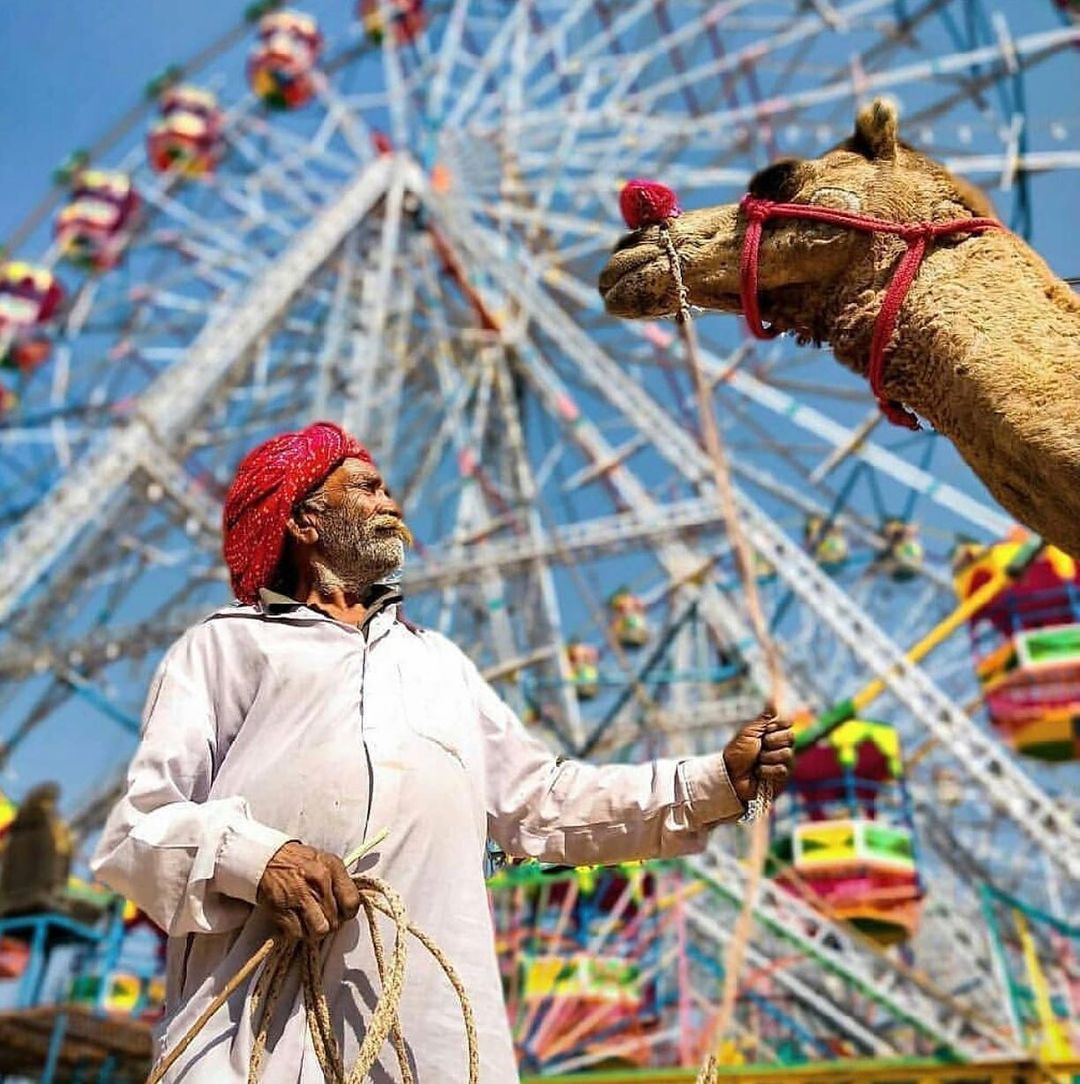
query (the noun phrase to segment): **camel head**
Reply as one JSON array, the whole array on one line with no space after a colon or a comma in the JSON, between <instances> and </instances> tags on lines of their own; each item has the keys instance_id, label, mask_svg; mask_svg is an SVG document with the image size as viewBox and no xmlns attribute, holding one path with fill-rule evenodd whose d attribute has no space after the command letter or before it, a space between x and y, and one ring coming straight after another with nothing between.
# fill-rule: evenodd
<instances>
[{"instance_id":1,"label":"camel head","mask_svg":"<svg viewBox=\"0 0 1080 1084\"><path fill-rule=\"evenodd\" d=\"M776 162L753 177L748 188L753 195L779 202L804 203L857 212L901 223L955 219L970 216L995 216L990 203L981 193L899 139L897 110L891 102L880 98L859 111L852 136L817 159L787 159ZM806 221L772 221L766 225L759 258L759 298L763 317L778 327L820 341L830 340L838 305L868 290L885 290L890 269L903 243L893 237L873 237L843 227ZM736 203L686 213L668 223L691 303L703 309L739 313L740 260L746 220ZM650 318L673 313L677 304L668 255L660 240L659 226L649 226L622 239L601 275L599 285L608 312L621 317Z\"/></svg>"}]
</instances>

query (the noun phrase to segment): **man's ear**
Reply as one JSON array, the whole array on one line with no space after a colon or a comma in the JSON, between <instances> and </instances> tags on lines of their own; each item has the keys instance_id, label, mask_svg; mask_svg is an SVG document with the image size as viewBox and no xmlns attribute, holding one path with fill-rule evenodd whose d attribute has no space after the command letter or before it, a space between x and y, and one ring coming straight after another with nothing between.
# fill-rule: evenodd
<instances>
[{"instance_id":1,"label":"man's ear","mask_svg":"<svg viewBox=\"0 0 1080 1084\"><path fill-rule=\"evenodd\" d=\"M301 510L290 516L286 522L286 529L288 534L295 542L305 545L313 545L318 539L319 535L317 529L310 519L307 513Z\"/></svg>"}]
</instances>

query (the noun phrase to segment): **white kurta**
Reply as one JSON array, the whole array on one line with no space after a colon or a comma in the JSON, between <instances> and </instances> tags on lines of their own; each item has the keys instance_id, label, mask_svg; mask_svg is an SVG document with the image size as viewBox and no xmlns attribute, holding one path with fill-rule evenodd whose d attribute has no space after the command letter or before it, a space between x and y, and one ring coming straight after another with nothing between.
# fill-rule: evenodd
<instances>
[{"instance_id":1,"label":"white kurta","mask_svg":"<svg viewBox=\"0 0 1080 1084\"><path fill-rule=\"evenodd\" d=\"M360 867L388 880L401 893L413 921L434 936L456 966L470 994L478 1022L483 1084L511 1084L518 1079L497 966L482 861L488 836L509 854L576 865L688 854L703 849L709 827L743 812L724 771L722 756L599 767L557 758L524 727L456 646L435 632L412 629L389 604L360 630L308 607L265 604L224 608L188 631L166 654L149 693L140 745L130 768L126 794L112 812L92 863L99 878L134 901L169 933L166 1018L159 1035L159 1050L169 1049L274 927L253 904L265 864L278 847L293 838L342 856L385 826L390 835ZM465 1041L456 997L436 964L413 942L402 1006L403 1030L420 1084L466 1080ZM324 979L340 1044L350 1065L380 989L366 931L352 921L326 942ZM218 1013L165 1079L171 1082L218 1084L245 1080L253 1034L246 989L241 989ZM322 1084L295 980L283 994L263 1075L264 1084ZM371 1079L380 1084L400 1078L389 1046Z\"/></svg>"}]
</instances>

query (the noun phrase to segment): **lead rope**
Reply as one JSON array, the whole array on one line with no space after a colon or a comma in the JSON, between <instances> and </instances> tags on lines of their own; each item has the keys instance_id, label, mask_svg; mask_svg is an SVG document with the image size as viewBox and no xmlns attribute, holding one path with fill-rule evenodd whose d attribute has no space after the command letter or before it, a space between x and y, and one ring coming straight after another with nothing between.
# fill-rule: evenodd
<instances>
[{"instance_id":1,"label":"lead rope","mask_svg":"<svg viewBox=\"0 0 1080 1084\"><path fill-rule=\"evenodd\" d=\"M167 1055L153 1069L145 1084L158 1084L215 1013L260 964L264 964L251 994L251 1014L256 1023L247 1081L252 1084L259 1082L266 1053L269 1029L287 976L299 964L306 1018L317 1060L328 1084L360 1084L366 1078L388 1038L394 1048L403 1084L416 1084L408 1059L398 1012L405 979L407 933L417 939L439 964L459 999L466 1033L469 1084L479 1084L479 1053L475 1017L465 987L448 957L431 937L409 921L401 896L386 882L377 877L359 876L352 878L360 893L362 909L366 917L382 989L353 1067L346 1071L334 1032L322 977L320 942L267 939L229 981ZM377 912L388 916L395 926L395 937L388 960L378 927Z\"/></svg>"},{"instance_id":2,"label":"lead rope","mask_svg":"<svg viewBox=\"0 0 1080 1084\"><path fill-rule=\"evenodd\" d=\"M713 412L711 392L701 364L688 295L676 249L665 220L660 223L660 235L669 263L676 288L678 307L676 318L694 381L701 432L712 467L726 530L735 555L750 623L765 659L773 711L782 707L784 684L779 652L769 632L754 573L753 554L740 520L729 464ZM743 819L752 823L745 894L725 956L721 1003L707 1036L696 1084L713 1084L718 1068L717 1051L731 1024L739 982L752 929L754 910L768 850L768 815L773 797L770 784L762 779Z\"/></svg>"}]
</instances>

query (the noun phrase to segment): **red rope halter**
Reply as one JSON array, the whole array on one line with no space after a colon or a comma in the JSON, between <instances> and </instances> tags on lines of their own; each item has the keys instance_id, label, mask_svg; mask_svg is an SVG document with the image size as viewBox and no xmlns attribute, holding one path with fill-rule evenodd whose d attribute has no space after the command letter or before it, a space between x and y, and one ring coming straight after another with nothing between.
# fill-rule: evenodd
<instances>
[{"instance_id":1,"label":"red rope halter","mask_svg":"<svg viewBox=\"0 0 1080 1084\"><path fill-rule=\"evenodd\" d=\"M770 219L802 219L824 222L868 233L884 233L899 236L908 246L895 270L873 330L868 371L869 382L880 408L891 423L911 429L918 429L917 417L898 401L885 399L883 388L885 358L903 302L917 275L931 241L943 236L1006 229L1001 223L991 218L966 218L937 223L900 224L858 213L811 205L775 202L746 194L740 205L748 220L741 257L740 272L740 291L742 307L752 334L759 339L773 338L780 332L762 324L758 300L758 268L763 226Z\"/></svg>"}]
</instances>

